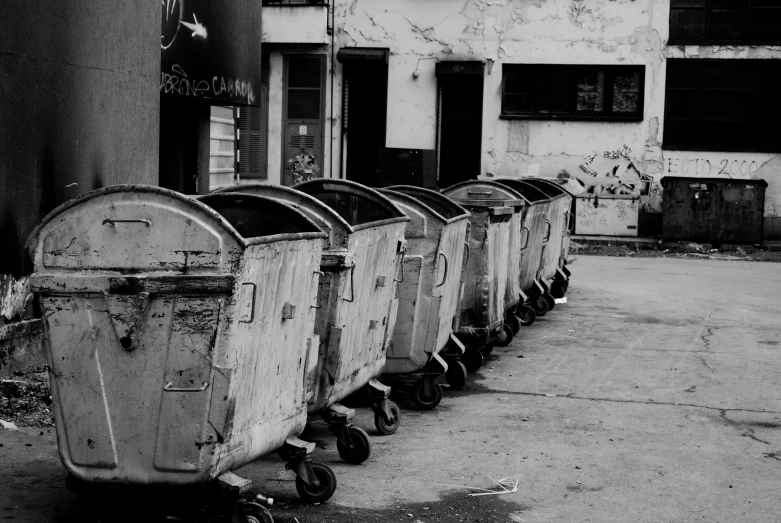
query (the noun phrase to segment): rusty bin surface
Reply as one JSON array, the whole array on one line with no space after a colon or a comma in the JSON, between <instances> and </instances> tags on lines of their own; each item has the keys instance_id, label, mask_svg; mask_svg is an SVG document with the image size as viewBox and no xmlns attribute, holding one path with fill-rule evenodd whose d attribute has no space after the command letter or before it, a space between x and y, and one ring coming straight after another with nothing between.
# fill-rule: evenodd
<instances>
[{"instance_id":1,"label":"rusty bin surface","mask_svg":"<svg viewBox=\"0 0 781 523\"><path fill-rule=\"evenodd\" d=\"M395 297L396 285L405 248L404 230L409 218L385 196L374 190L357 183L344 180L318 179L297 184L294 189L322 202L337 214L347 226L342 225L343 240L324 254L321 265L324 276L320 285L315 331L320 335L320 371L309 405L310 412L319 412L362 387L381 374L386 362L386 346L394 327L398 303Z\"/></svg>"},{"instance_id":2,"label":"rusty bin surface","mask_svg":"<svg viewBox=\"0 0 781 523\"><path fill-rule=\"evenodd\" d=\"M509 249L513 217L525 204L524 198L510 187L491 181L465 181L445 189L442 193L470 211L469 258L464 274L464 285L460 309L460 319L457 333L468 346L488 345L501 333L506 308L505 301L510 256Z\"/></svg>"},{"instance_id":3,"label":"rusty bin surface","mask_svg":"<svg viewBox=\"0 0 781 523\"><path fill-rule=\"evenodd\" d=\"M208 206L184 195L157 187L124 185L95 190L52 210L27 241L35 269L31 281L44 313L45 336L59 449L64 466L77 478L92 483L151 485L187 485L208 481L277 449L303 430L306 420L305 391L300 377L313 327L319 262L323 235L314 222L293 208L266 198L220 196L210 199Z\"/></svg>"},{"instance_id":4,"label":"rusty bin surface","mask_svg":"<svg viewBox=\"0 0 781 523\"><path fill-rule=\"evenodd\" d=\"M662 221L662 237L666 240L684 240L715 243L760 243L763 239L764 204L767 181L760 179L730 179L671 177L661 178L664 191Z\"/></svg>"},{"instance_id":5,"label":"rusty bin surface","mask_svg":"<svg viewBox=\"0 0 781 523\"><path fill-rule=\"evenodd\" d=\"M392 186L381 191L411 218L404 231L407 244L403 268L403 281L399 282L397 292L399 304L395 328L388 349L385 374L403 374L422 370L450 341L455 317L459 309L461 277L469 212L451 200L432 190L406 186ZM439 360L443 371L448 369L444 361Z\"/></svg>"},{"instance_id":6,"label":"rusty bin surface","mask_svg":"<svg viewBox=\"0 0 781 523\"><path fill-rule=\"evenodd\" d=\"M551 200L549 196L538 188L523 179L515 178L495 178L496 182L507 186L519 193L526 199L527 205L521 226L521 244L519 276L519 287L524 294L545 294L545 289L541 286L540 278L543 271L543 252L550 240L551 234L551 224L548 219L549 207Z\"/></svg>"}]
</instances>

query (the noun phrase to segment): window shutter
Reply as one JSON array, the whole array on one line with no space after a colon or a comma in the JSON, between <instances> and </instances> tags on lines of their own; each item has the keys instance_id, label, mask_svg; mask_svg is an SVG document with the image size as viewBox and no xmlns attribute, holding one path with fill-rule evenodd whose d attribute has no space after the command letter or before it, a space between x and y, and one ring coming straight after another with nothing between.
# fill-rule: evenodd
<instances>
[{"instance_id":1,"label":"window shutter","mask_svg":"<svg viewBox=\"0 0 781 523\"><path fill-rule=\"evenodd\" d=\"M260 107L239 107L235 108L236 114L237 143L236 170L240 178L266 178L266 154L268 94L269 71L270 73L268 54L263 54L261 61L261 82Z\"/></svg>"}]
</instances>

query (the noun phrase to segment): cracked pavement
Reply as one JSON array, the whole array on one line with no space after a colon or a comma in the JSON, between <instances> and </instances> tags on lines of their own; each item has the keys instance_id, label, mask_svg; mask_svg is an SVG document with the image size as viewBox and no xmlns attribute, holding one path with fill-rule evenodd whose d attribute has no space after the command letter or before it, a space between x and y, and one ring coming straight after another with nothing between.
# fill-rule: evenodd
<instances>
[{"instance_id":1,"label":"cracked pavement","mask_svg":"<svg viewBox=\"0 0 781 523\"><path fill-rule=\"evenodd\" d=\"M776 263L646 258L579 257L572 265L573 277L567 302L527 328L506 348L497 348L463 391L445 391L443 402L433 411L404 410L401 430L392 437L376 435L370 409L357 408L355 424L368 430L374 454L361 466L346 465L338 458L334 437L320 420L313 422L301 438L319 443L315 459L331 465L339 480L336 494L328 504L311 507L298 502L292 475L276 457L264 458L237 471L255 482L256 489L277 499L272 511L277 522L451 521L490 522L586 521L599 522L778 521L781 477L781 311L781 271ZM91 508L64 489L64 474L52 435L36 433L0 432L0 465L6 473L0 479L0 515L19 521L99 521ZM519 477L518 492L499 496L469 497L468 491L443 484L492 488L491 478ZM402 407L409 407L402 393L397 398Z\"/></svg>"}]
</instances>

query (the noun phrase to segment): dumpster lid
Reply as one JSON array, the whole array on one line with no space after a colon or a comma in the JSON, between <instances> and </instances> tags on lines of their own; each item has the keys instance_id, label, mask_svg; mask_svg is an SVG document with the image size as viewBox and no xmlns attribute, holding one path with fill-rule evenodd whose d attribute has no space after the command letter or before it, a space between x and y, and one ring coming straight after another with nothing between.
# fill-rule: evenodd
<instances>
[{"instance_id":1,"label":"dumpster lid","mask_svg":"<svg viewBox=\"0 0 781 523\"><path fill-rule=\"evenodd\" d=\"M270 243L279 241L326 238L326 234L321 231L317 224L300 209L279 200L254 194L232 193L214 193L200 197L199 200L213 209L229 222L246 240L248 244Z\"/></svg>"},{"instance_id":2,"label":"dumpster lid","mask_svg":"<svg viewBox=\"0 0 781 523\"><path fill-rule=\"evenodd\" d=\"M518 192L507 186L493 181L482 180L459 182L458 183L444 190L443 194L463 206L476 207L483 207L520 206L528 204L528 201Z\"/></svg>"},{"instance_id":3,"label":"dumpster lid","mask_svg":"<svg viewBox=\"0 0 781 523\"><path fill-rule=\"evenodd\" d=\"M515 178L496 178L496 182L509 187L521 194L531 203L543 203L551 200L551 196L539 188L527 182L523 179Z\"/></svg>"},{"instance_id":4,"label":"dumpster lid","mask_svg":"<svg viewBox=\"0 0 781 523\"><path fill-rule=\"evenodd\" d=\"M352 226L354 231L387 223L402 222L409 221L409 217L389 199L378 191L352 181L336 179L316 179L297 184L292 188L310 195L326 204L340 215L346 222Z\"/></svg>"},{"instance_id":5,"label":"dumpster lid","mask_svg":"<svg viewBox=\"0 0 781 523\"><path fill-rule=\"evenodd\" d=\"M354 230L341 216L323 202L303 192L284 186L261 184L249 184L226 187L216 190L210 194L232 193L253 194L268 197L283 201L288 204L301 209L304 213L318 225L320 229L327 234L326 248L342 247L346 237Z\"/></svg>"},{"instance_id":6,"label":"dumpster lid","mask_svg":"<svg viewBox=\"0 0 781 523\"><path fill-rule=\"evenodd\" d=\"M230 223L208 206L177 192L155 186L123 184L94 190L66 202L51 211L33 231L26 242L26 246L34 262L36 272L47 269L133 271L184 271L211 270L230 267L236 260L235 256L248 242Z\"/></svg>"},{"instance_id":7,"label":"dumpster lid","mask_svg":"<svg viewBox=\"0 0 781 523\"><path fill-rule=\"evenodd\" d=\"M523 180L528 182L546 193L551 197L554 198L558 196L565 195L574 196L571 192L565 188L554 179L533 177L523 178Z\"/></svg>"},{"instance_id":8,"label":"dumpster lid","mask_svg":"<svg viewBox=\"0 0 781 523\"><path fill-rule=\"evenodd\" d=\"M402 193L410 196L422 202L434 210L446 219L453 221L462 218L466 218L471 214L466 209L451 199L434 190L415 186L398 185L385 188L391 190L397 193Z\"/></svg>"}]
</instances>

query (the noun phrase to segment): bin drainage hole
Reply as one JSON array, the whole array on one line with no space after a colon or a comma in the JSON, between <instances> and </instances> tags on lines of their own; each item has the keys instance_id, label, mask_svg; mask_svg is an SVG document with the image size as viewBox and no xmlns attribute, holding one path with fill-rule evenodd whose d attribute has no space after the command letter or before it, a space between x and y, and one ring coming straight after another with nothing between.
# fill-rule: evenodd
<instances>
[{"instance_id":1,"label":"bin drainage hole","mask_svg":"<svg viewBox=\"0 0 781 523\"><path fill-rule=\"evenodd\" d=\"M120 344L124 349L128 349L132 346L133 342L133 340L128 336L124 336L126 337L123 337L119 340Z\"/></svg>"}]
</instances>

